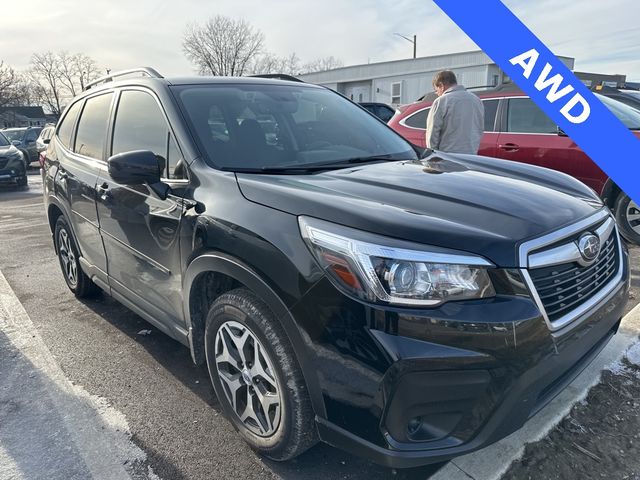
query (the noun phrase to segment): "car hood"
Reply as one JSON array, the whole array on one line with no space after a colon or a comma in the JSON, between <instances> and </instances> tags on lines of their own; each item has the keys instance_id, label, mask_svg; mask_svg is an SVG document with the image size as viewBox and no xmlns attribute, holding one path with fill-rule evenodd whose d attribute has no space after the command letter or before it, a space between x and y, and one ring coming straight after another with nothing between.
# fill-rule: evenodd
<instances>
[{"instance_id":1,"label":"car hood","mask_svg":"<svg viewBox=\"0 0 640 480\"><path fill-rule=\"evenodd\" d=\"M11 156L9 155L14 155L18 150L15 146L11 145L9 146L0 146L0 157Z\"/></svg>"},{"instance_id":2,"label":"car hood","mask_svg":"<svg viewBox=\"0 0 640 480\"><path fill-rule=\"evenodd\" d=\"M296 215L305 215L391 237L478 254L503 267L518 267L517 248L520 243L575 222L592 214L603 207L597 196L581 183L566 175L546 169L490 158L467 155L449 155L438 153L424 160L377 163L309 175L272 175L236 174L240 189L248 200Z\"/></svg>"}]
</instances>

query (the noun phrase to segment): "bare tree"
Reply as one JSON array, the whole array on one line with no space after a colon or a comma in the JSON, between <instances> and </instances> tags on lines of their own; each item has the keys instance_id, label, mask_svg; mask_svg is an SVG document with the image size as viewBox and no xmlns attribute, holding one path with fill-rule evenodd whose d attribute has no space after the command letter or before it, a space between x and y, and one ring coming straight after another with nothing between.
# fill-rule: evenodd
<instances>
[{"instance_id":1,"label":"bare tree","mask_svg":"<svg viewBox=\"0 0 640 480\"><path fill-rule=\"evenodd\" d=\"M50 111L55 115L60 115L62 110L61 106L64 95L64 86L62 81L58 64L58 56L52 52L50 51L40 54L34 54L31 59L31 67L28 74L34 83L34 92L39 101Z\"/></svg>"},{"instance_id":2,"label":"bare tree","mask_svg":"<svg viewBox=\"0 0 640 480\"><path fill-rule=\"evenodd\" d=\"M264 74L281 73L296 76L300 71L300 60L295 52L286 57L279 57L271 53L267 53L256 58L254 62L253 61L246 73L255 75L260 74Z\"/></svg>"},{"instance_id":3,"label":"bare tree","mask_svg":"<svg viewBox=\"0 0 640 480\"><path fill-rule=\"evenodd\" d=\"M332 56L321 58L308 63L303 66L303 72L307 73L325 71L333 69L342 67L344 66L343 61L339 59Z\"/></svg>"},{"instance_id":4,"label":"bare tree","mask_svg":"<svg viewBox=\"0 0 640 480\"><path fill-rule=\"evenodd\" d=\"M195 23L188 26L183 39L183 50L186 56L198 69L199 73L203 75L226 76L241 76L263 51L264 35L260 31L256 30L243 20L236 20L219 15L208 20L201 26Z\"/></svg>"},{"instance_id":5,"label":"bare tree","mask_svg":"<svg viewBox=\"0 0 640 480\"><path fill-rule=\"evenodd\" d=\"M70 54L64 50L56 53L49 51L44 53L32 55L31 66L28 75L32 85L33 96L55 115L60 114L65 103L82 91L87 83L99 76L99 70L94 60L83 53Z\"/></svg>"},{"instance_id":6,"label":"bare tree","mask_svg":"<svg viewBox=\"0 0 640 480\"><path fill-rule=\"evenodd\" d=\"M0 61L0 106L15 105L16 84L18 76L11 66L5 65L3 61Z\"/></svg>"}]
</instances>

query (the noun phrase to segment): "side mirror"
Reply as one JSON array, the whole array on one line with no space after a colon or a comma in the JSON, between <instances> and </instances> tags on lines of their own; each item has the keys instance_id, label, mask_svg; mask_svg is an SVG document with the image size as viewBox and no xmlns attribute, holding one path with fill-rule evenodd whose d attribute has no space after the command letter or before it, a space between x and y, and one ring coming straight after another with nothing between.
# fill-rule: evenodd
<instances>
[{"instance_id":1,"label":"side mirror","mask_svg":"<svg viewBox=\"0 0 640 480\"><path fill-rule=\"evenodd\" d=\"M13 140L11 143L15 146L17 147L18 146L22 145L22 142L18 140Z\"/></svg>"},{"instance_id":2,"label":"side mirror","mask_svg":"<svg viewBox=\"0 0 640 480\"><path fill-rule=\"evenodd\" d=\"M557 127L557 134L558 136L562 136L567 137L568 135L559 127Z\"/></svg>"},{"instance_id":3,"label":"side mirror","mask_svg":"<svg viewBox=\"0 0 640 480\"><path fill-rule=\"evenodd\" d=\"M171 190L171 188L160 180L163 163L162 159L156 156L153 152L145 150L134 151L126 152L112 156L108 160L108 171L113 180L118 183L125 185L138 185L147 184L156 194L162 200L166 199Z\"/></svg>"}]
</instances>

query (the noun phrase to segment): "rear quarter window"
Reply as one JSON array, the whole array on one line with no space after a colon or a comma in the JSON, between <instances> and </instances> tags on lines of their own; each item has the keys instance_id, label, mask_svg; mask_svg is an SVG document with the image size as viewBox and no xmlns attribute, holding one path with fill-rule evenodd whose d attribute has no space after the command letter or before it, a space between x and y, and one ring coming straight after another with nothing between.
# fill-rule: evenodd
<instances>
[{"instance_id":1,"label":"rear quarter window","mask_svg":"<svg viewBox=\"0 0 640 480\"><path fill-rule=\"evenodd\" d=\"M430 109L430 107L416 112L408 117L407 118L404 123L408 127L426 130L426 125L427 119Z\"/></svg>"},{"instance_id":2,"label":"rear quarter window","mask_svg":"<svg viewBox=\"0 0 640 480\"><path fill-rule=\"evenodd\" d=\"M113 94L109 93L87 99L78 124L74 151L80 155L98 159L103 159L111 104Z\"/></svg>"},{"instance_id":3,"label":"rear quarter window","mask_svg":"<svg viewBox=\"0 0 640 480\"><path fill-rule=\"evenodd\" d=\"M61 122L58 127L57 135L60 142L63 145L67 148L70 148L72 131L81 108L83 101L78 101L69 107Z\"/></svg>"}]
</instances>

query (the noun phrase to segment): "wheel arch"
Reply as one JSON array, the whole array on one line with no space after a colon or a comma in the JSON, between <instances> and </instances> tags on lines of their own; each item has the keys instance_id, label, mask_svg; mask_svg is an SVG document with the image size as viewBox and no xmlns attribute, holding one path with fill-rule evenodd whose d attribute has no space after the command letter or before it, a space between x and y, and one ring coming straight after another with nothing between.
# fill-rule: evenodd
<instances>
[{"instance_id":1,"label":"wheel arch","mask_svg":"<svg viewBox=\"0 0 640 480\"><path fill-rule=\"evenodd\" d=\"M204 331L208 309L215 297L225 292L241 286L248 288L264 301L281 324L292 346L301 369L316 415L326 418L326 412L317 374L307 352L307 347L302 334L287 306L272 288L252 268L236 258L220 252L208 252L196 257L189 265L183 278L183 306L188 334L189 346L193 361L197 364L204 364ZM206 311L203 306L208 304Z\"/></svg>"},{"instance_id":2,"label":"wheel arch","mask_svg":"<svg viewBox=\"0 0 640 480\"><path fill-rule=\"evenodd\" d=\"M603 188L602 192L601 197L606 206L613 210L615 206L617 200L622 191L618 185L610 178L608 178Z\"/></svg>"}]
</instances>

